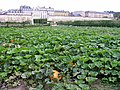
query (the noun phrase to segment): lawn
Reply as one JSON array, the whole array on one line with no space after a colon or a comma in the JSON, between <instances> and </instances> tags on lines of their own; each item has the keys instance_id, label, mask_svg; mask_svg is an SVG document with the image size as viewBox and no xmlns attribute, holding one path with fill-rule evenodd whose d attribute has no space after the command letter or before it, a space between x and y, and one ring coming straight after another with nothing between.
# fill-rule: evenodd
<instances>
[{"instance_id":1,"label":"lawn","mask_svg":"<svg viewBox=\"0 0 120 90\"><path fill-rule=\"evenodd\" d=\"M95 82L99 81L100 79L100 82L111 83L112 86L120 81L120 28L97 27L82 27L62 26L54 27L48 26L50 27L40 27L32 28L34 27L26 28L0 28L0 84L0 88L10 88L18 86L21 81L23 81L29 88L33 88L36 90L89 90L95 88ZM102 85L105 86L109 86L110 88L106 87L110 90L112 88L107 84ZM100 90L103 90L103 87L101 89L97 88Z\"/></svg>"}]
</instances>

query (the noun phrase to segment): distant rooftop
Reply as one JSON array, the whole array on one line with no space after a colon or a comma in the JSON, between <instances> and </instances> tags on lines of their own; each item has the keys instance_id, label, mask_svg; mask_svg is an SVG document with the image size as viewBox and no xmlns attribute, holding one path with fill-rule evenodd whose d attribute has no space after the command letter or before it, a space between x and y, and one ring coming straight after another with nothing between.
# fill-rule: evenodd
<instances>
[{"instance_id":1,"label":"distant rooftop","mask_svg":"<svg viewBox=\"0 0 120 90\"><path fill-rule=\"evenodd\" d=\"M85 11L89 13L93 13L104 14L110 14L107 12L103 12L91 11Z\"/></svg>"}]
</instances>

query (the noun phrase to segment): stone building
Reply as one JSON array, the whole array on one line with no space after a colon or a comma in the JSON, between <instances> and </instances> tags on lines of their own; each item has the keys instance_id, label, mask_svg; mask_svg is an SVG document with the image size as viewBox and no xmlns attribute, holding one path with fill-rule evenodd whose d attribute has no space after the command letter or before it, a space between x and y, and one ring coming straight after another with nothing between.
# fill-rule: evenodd
<instances>
[{"instance_id":1,"label":"stone building","mask_svg":"<svg viewBox=\"0 0 120 90\"><path fill-rule=\"evenodd\" d=\"M86 11L85 13L85 17L96 18L113 18L113 14L105 12L101 12L91 11Z\"/></svg>"},{"instance_id":2,"label":"stone building","mask_svg":"<svg viewBox=\"0 0 120 90\"><path fill-rule=\"evenodd\" d=\"M84 17L97 18L113 18L113 13L103 12L89 11L76 11L72 12L72 14L73 16Z\"/></svg>"},{"instance_id":3,"label":"stone building","mask_svg":"<svg viewBox=\"0 0 120 90\"><path fill-rule=\"evenodd\" d=\"M69 16L70 14L70 12L69 11L59 10L55 10L54 13L53 17L54 16Z\"/></svg>"},{"instance_id":4,"label":"stone building","mask_svg":"<svg viewBox=\"0 0 120 90\"><path fill-rule=\"evenodd\" d=\"M85 17L85 11L74 11L73 13L72 11L72 16L79 16L77 17L81 16L79 17Z\"/></svg>"}]
</instances>

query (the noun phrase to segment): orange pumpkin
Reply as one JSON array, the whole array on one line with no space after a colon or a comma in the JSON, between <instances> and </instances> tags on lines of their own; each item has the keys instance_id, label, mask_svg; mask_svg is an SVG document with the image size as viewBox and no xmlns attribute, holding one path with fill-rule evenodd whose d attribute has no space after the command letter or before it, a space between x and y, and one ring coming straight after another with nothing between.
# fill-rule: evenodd
<instances>
[{"instance_id":1,"label":"orange pumpkin","mask_svg":"<svg viewBox=\"0 0 120 90\"><path fill-rule=\"evenodd\" d=\"M54 79L61 80L62 78L62 76L59 76L59 72L57 70L53 70L53 76L50 78L53 82Z\"/></svg>"},{"instance_id":2,"label":"orange pumpkin","mask_svg":"<svg viewBox=\"0 0 120 90\"><path fill-rule=\"evenodd\" d=\"M11 39L11 43L14 43L16 41L12 40Z\"/></svg>"}]
</instances>

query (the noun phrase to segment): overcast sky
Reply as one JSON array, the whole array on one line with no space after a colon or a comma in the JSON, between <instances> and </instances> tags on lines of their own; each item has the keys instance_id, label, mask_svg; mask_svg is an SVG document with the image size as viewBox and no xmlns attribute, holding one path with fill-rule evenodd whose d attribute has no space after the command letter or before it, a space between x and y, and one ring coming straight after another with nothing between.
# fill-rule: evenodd
<instances>
[{"instance_id":1,"label":"overcast sky","mask_svg":"<svg viewBox=\"0 0 120 90\"><path fill-rule=\"evenodd\" d=\"M56 10L65 10L74 11L78 11L82 10L85 11L89 10L94 11L120 11L120 0L0 0L0 9L6 10L11 9L15 9L19 8L20 5L28 5L32 7L40 6L41 7L46 6L44 7L49 7L49 6L54 8Z\"/></svg>"}]
</instances>

